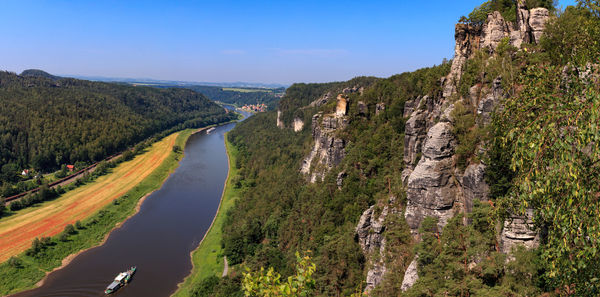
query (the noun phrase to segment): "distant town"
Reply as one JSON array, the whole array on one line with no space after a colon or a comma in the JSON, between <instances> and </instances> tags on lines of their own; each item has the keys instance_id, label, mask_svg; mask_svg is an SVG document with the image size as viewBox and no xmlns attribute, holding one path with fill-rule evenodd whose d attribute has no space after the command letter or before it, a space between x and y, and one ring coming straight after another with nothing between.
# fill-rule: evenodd
<instances>
[{"instance_id":1,"label":"distant town","mask_svg":"<svg viewBox=\"0 0 600 297\"><path fill-rule=\"evenodd\" d=\"M266 111L267 107L268 106L263 103L259 104L257 104L245 105L241 107L242 110L252 112L262 112Z\"/></svg>"}]
</instances>

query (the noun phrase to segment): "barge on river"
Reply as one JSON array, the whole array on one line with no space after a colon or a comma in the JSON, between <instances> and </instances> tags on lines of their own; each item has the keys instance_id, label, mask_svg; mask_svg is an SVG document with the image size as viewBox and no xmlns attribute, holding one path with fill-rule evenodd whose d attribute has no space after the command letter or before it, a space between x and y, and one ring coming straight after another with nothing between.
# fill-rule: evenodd
<instances>
[{"instance_id":1,"label":"barge on river","mask_svg":"<svg viewBox=\"0 0 600 297\"><path fill-rule=\"evenodd\" d=\"M124 286L130 282L137 269L135 265L125 272L122 272L117 275L114 280L106 289L104 293L108 295L115 292L120 288Z\"/></svg>"}]
</instances>

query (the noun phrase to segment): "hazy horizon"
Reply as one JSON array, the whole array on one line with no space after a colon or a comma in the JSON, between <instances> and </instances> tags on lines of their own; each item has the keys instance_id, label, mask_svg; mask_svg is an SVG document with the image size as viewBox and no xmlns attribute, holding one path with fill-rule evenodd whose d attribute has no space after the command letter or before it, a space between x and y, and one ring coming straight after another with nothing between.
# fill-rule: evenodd
<instances>
[{"instance_id":1,"label":"hazy horizon","mask_svg":"<svg viewBox=\"0 0 600 297\"><path fill-rule=\"evenodd\" d=\"M0 31L7 45L0 49L1 60L0 69L19 73L26 69L39 69L58 75L223 83L238 82L277 84L288 85L295 82L316 82L343 81L358 76L388 77L395 74L441 63L443 59L452 59L454 43L454 25L460 16L467 14L484 1L479 0L414 2L382 1L327 1L279 2L259 1L248 3L237 1L201 2L187 1L175 2L169 1L148 3L137 1L70 2L66 1L21 1L7 0L0 15L5 24ZM563 0L558 2L562 6L574 4L574 0Z\"/></svg>"}]
</instances>

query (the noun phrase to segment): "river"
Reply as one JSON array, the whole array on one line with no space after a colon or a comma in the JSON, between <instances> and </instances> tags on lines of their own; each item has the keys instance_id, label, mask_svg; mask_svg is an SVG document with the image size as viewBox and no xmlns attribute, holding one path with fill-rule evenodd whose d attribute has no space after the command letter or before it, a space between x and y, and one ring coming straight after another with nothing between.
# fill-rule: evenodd
<instances>
[{"instance_id":1,"label":"river","mask_svg":"<svg viewBox=\"0 0 600 297\"><path fill-rule=\"evenodd\" d=\"M63 268L52 273L47 277L43 286L32 290L13 295L15 297L33 296L37 297L46 296L104 296L103 291L116 275L131 266L136 265L138 269L132 282L110 296L168 296L176 290L178 284L190 273L192 266L189 253L196 248L208 229L217 211L228 170L228 164L224 140L224 134L236 125L233 123L218 127L209 134L203 132L192 135L185 146L185 155L178 167L164 183L161 188L150 195L142 204L139 212L124 223L121 228L114 230L103 245L91 249L75 257L72 262Z\"/></svg>"}]
</instances>

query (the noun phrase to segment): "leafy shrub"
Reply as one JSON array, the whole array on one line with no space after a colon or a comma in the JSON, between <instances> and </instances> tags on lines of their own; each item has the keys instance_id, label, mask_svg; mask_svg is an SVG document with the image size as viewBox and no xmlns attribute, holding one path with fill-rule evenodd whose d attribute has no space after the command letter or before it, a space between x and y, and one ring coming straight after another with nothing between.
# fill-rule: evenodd
<instances>
[{"instance_id":1,"label":"leafy shrub","mask_svg":"<svg viewBox=\"0 0 600 297\"><path fill-rule=\"evenodd\" d=\"M549 20L546 26L544 35L541 40L541 46L548 54L553 64L564 65L570 62L580 65L585 65L585 63L598 61L600 57L600 23L600 18L596 17L590 10L580 7L569 6L565 11L556 18Z\"/></svg>"},{"instance_id":2,"label":"leafy shrub","mask_svg":"<svg viewBox=\"0 0 600 297\"><path fill-rule=\"evenodd\" d=\"M75 228L72 224L67 224L69 225L66 225L63 232L68 235L72 235L77 233L77 232Z\"/></svg>"},{"instance_id":3,"label":"leafy shrub","mask_svg":"<svg viewBox=\"0 0 600 297\"><path fill-rule=\"evenodd\" d=\"M10 267L17 268L21 268L22 266L22 262L19 258L12 256L12 258L11 256L7 262Z\"/></svg>"},{"instance_id":4,"label":"leafy shrub","mask_svg":"<svg viewBox=\"0 0 600 297\"><path fill-rule=\"evenodd\" d=\"M469 158L473 156L478 144L479 144L481 137L481 130L475 124L475 114L460 102L457 102L452 112L452 116L454 120L453 133L457 140L457 146L455 150L455 153L457 157L457 166L463 170L466 168Z\"/></svg>"}]
</instances>

